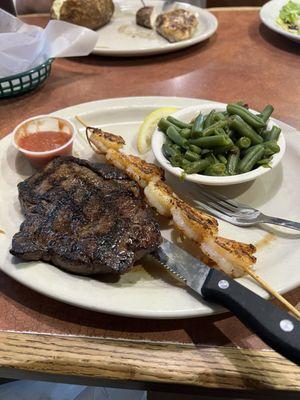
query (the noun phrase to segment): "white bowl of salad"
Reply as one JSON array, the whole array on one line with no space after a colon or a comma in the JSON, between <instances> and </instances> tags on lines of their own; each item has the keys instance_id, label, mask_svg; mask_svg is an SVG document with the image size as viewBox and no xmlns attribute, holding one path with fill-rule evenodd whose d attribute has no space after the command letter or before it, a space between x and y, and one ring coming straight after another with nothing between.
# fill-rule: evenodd
<instances>
[{"instance_id":1,"label":"white bowl of salad","mask_svg":"<svg viewBox=\"0 0 300 400\"><path fill-rule=\"evenodd\" d=\"M300 43L300 0L271 0L262 7L260 13L260 17L263 23L271 29L295 41Z\"/></svg>"}]
</instances>

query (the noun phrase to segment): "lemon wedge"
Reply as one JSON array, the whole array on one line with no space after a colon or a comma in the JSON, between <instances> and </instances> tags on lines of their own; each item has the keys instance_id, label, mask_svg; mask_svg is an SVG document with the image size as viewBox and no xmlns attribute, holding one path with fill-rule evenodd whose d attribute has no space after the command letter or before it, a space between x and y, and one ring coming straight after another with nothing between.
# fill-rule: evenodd
<instances>
[{"instance_id":1,"label":"lemon wedge","mask_svg":"<svg viewBox=\"0 0 300 400\"><path fill-rule=\"evenodd\" d=\"M154 132L160 119L168 116L178 110L177 108L171 107L163 107L158 109L157 109L150 113L144 120L139 129L137 140L137 146L139 153L143 154L150 150L151 146L151 139Z\"/></svg>"}]
</instances>

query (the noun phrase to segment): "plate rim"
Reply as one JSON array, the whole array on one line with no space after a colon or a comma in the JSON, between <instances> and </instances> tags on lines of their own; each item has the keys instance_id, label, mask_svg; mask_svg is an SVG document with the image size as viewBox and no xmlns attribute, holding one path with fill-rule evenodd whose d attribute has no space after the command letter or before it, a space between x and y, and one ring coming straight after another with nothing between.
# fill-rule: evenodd
<instances>
[{"instance_id":1,"label":"plate rim","mask_svg":"<svg viewBox=\"0 0 300 400\"><path fill-rule=\"evenodd\" d=\"M8 273L4 266L0 266L0 269L5 273L17 281L33 290L46 296L83 309L88 309L99 312L102 312L114 315L133 317L138 318L161 319L177 319L197 317L202 317L222 313L228 311L220 307L211 306L208 304L202 305L200 309L181 310L155 311L144 310L129 312L120 311L113 309L96 307L83 305L82 303L73 300L71 301L62 296L52 295L45 290L36 287L30 282L23 280L21 275L17 275ZM163 96L140 96L136 97L126 97L103 99L78 104L57 110L49 115L53 115L63 113L67 113L73 109L76 114L78 113L76 108L81 107L86 107L86 111L82 113L94 112L96 110L99 103L104 103L104 106L108 106L112 103L118 102L125 103L122 107L140 107L141 100L143 100L147 103L144 107L150 107L157 102L174 102L183 103L188 102L196 104L210 103L215 104L219 103L210 100L185 97ZM296 287L298 284L297 282L279 291L282 292L288 291ZM280 121L274 120L293 132L297 130L296 129ZM6 138L9 140L10 133ZM74 116L69 115L69 119ZM94 105L94 107L89 106Z\"/></svg>"}]
</instances>

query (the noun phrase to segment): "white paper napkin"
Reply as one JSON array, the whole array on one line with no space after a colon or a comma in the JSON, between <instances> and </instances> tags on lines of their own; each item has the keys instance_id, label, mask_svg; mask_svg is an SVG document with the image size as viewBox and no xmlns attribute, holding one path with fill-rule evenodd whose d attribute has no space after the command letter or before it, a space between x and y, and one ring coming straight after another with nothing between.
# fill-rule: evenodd
<instances>
[{"instance_id":1,"label":"white paper napkin","mask_svg":"<svg viewBox=\"0 0 300 400\"><path fill-rule=\"evenodd\" d=\"M92 30L62 21L52 20L48 23L45 29L32 25L25 24L17 18L1 9L0 10L0 78L20 73L37 66L50 58L78 56L88 55L94 48L98 39L98 34Z\"/></svg>"}]
</instances>

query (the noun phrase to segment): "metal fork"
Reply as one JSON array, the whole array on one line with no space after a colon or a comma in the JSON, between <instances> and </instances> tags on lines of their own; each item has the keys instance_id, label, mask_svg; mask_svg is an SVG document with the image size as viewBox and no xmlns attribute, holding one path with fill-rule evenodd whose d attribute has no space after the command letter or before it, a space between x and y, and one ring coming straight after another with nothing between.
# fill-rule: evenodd
<instances>
[{"instance_id":1,"label":"metal fork","mask_svg":"<svg viewBox=\"0 0 300 400\"><path fill-rule=\"evenodd\" d=\"M264 214L258 210L249 206L227 198L225 196L210 190L206 190L201 187L197 192L197 196L199 196L200 200L194 200L194 201L198 207L204 209L213 215L234 225L241 226L250 226L261 223L265 223L279 225L296 230L300 230L300 223L275 217L272 217Z\"/></svg>"},{"instance_id":2,"label":"metal fork","mask_svg":"<svg viewBox=\"0 0 300 400\"><path fill-rule=\"evenodd\" d=\"M162 9L163 12L166 11L173 6L173 4L178 0L165 0L163 4Z\"/></svg>"}]
</instances>

